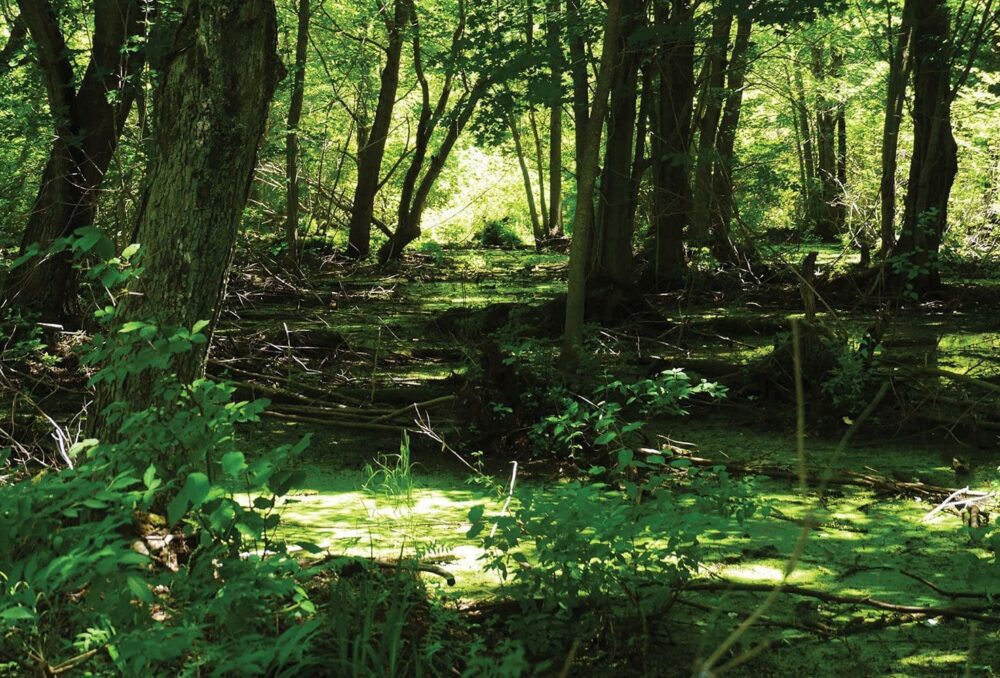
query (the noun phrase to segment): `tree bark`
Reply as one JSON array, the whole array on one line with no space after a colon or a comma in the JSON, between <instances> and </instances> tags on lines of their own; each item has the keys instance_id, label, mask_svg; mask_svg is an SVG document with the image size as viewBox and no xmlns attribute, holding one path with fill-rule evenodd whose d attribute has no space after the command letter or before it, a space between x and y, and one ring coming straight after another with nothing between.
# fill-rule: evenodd
<instances>
[{"instance_id":1,"label":"tree bark","mask_svg":"<svg viewBox=\"0 0 1000 678\"><path fill-rule=\"evenodd\" d=\"M695 163L690 236L691 241L703 242L708 239L712 205L712 171L716 158L716 140L723 104L727 55L733 17L731 13L721 12L713 19L712 32L706 48L706 70L707 78L702 95L703 104L698 107L704 111L700 121L699 142Z\"/></svg>"},{"instance_id":2,"label":"tree bark","mask_svg":"<svg viewBox=\"0 0 1000 678\"><path fill-rule=\"evenodd\" d=\"M379 185L379 178L399 85L401 58L403 46L403 29L409 21L413 8L411 0L395 0L392 18L385 18L388 41L385 64L381 72L379 96L372 125L361 145L358 155L358 176L349 226L348 255L357 258L365 258L370 252L371 227L375 200ZM388 14L388 9L384 3L381 8Z\"/></svg>"},{"instance_id":3,"label":"tree bark","mask_svg":"<svg viewBox=\"0 0 1000 678\"><path fill-rule=\"evenodd\" d=\"M607 119L607 139L600 185L598 216L591 254L591 267L587 277L617 287L625 287L631 283L633 268L631 202L633 146L635 140L638 90L638 73L641 55L638 50L629 47L629 41L633 34L643 23L642 2L638 0L623 0L621 25L616 53L617 57L612 76L610 103Z\"/></svg>"},{"instance_id":4,"label":"tree bark","mask_svg":"<svg viewBox=\"0 0 1000 678\"><path fill-rule=\"evenodd\" d=\"M299 0L297 15L297 32L293 84L290 104L287 120L286 147L286 172L287 176L286 207L286 219L285 223L287 254L292 262L298 261L299 199L298 164L299 135L298 128L300 123L303 106L307 53L309 37L310 7L310 0Z\"/></svg>"},{"instance_id":5,"label":"tree bark","mask_svg":"<svg viewBox=\"0 0 1000 678\"><path fill-rule=\"evenodd\" d=\"M174 328L190 328L199 320L211 321L206 331L209 341L220 309L233 248L255 165L257 149L265 128L269 104L283 68L278 57L275 7L271 0L193 0L188 3L159 91L154 139L156 153L137 223L137 241L142 244L143 273L120 303L115 321L152 321L168 335ZM125 415L151 406L157 374L147 371L135 371L114 382L100 384L95 437L113 441ZM181 383L187 384L204 375L207 344L195 344L191 350L173 356L171 369ZM181 455L175 459L156 460L158 471L166 476L194 460ZM121 359L126 370L132 365L130 356Z\"/></svg>"},{"instance_id":6,"label":"tree bark","mask_svg":"<svg viewBox=\"0 0 1000 678\"><path fill-rule=\"evenodd\" d=\"M537 210L530 172L525 156L521 136L515 115L511 113L508 118L508 125L512 136L526 194L534 241L537 249L541 249L544 240L546 236Z\"/></svg>"},{"instance_id":7,"label":"tree bark","mask_svg":"<svg viewBox=\"0 0 1000 678\"><path fill-rule=\"evenodd\" d=\"M716 142L717 159L713 171L711 230L711 248L714 256L721 262L736 264L742 259L753 259L753 242L744 242L741 248L737 248L733 241L730 228L735 202L733 191L732 169L736 134L740 119L752 24L752 17L742 14L737 21L737 31L730 62L727 86L727 96Z\"/></svg>"},{"instance_id":8,"label":"tree bark","mask_svg":"<svg viewBox=\"0 0 1000 678\"><path fill-rule=\"evenodd\" d=\"M940 290L941 280L937 258L947 222L948 201L957 170L957 147L951 127L951 104L953 97L951 78L952 51L948 10L945 0L908 0L903 12L910 11L912 20L914 141L900 238L892 254L900 260L896 281L899 288L921 298Z\"/></svg>"},{"instance_id":9,"label":"tree bark","mask_svg":"<svg viewBox=\"0 0 1000 678\"><path fill-rule=\"evenodd\" d=\"M562 130L562 72L563 54L560 40L559 21L558 17L561 12L561 0L549 0L548 9L547 43L550 59L550 74L552 93L555 98L550 107L549 184L549 230L548 237L555 238L562 236Z\"/></svg>"},{"instance_id":10,"label":"tree bark","mask_svg":"<svg viewBox=\"0 0 1000 678\"><path fill-rule=\"evenodd\" d=\"M137 75L144 61L144 52L122 49L145 31L144 4L136 0L94 0L94 30L90 62L77 89L67 44L60 30L57 12L47 0L19 0L18 4L35 46L53 118L54 138L38 192L22 238L19 254L23 256L34 249L45 253L57 239L72 235L76 230L93 224L99 190L117 147L118 140L135 96ZM78 282L69 251L63 251L32 260L9 273L3 293L11 305L39 312L43 319L75 326L81 318L77 300Z\"/></svg>"},{"instance_id":11,"label":"tree bark","mask_svg":"<svg viewBox=\"0 0 1000 678\"><path fill-rule=\"evenodd\" d=\"M600 66L595 89L593 107L589 114L577 172L579 185L573 227L573 238L571 246L563 345L561 360L566 369L575 369L579 363L585 310L586 276L588 261L589 232L594 210L594 191L597 177L603 125L607 110L615 63L618 57L619 25L622 13L623 0L609 0L603 42Z\"/></svg>"},{"instance_id":12,"label":"tree bark","mask_svg":"<svg viewBox=\"0 0 1000 678\"><path fill-rule=\"evenodd\" d=\"M689 181L689 149L695 88L694 79L694 34L688 0L655 0L654 13L657 24L665 28L672 37L661 45L653 63L658 77L657 101L653 114L653 127L651 140L653 179L653 222L654 242L651 272L656 285L671 288L680 284L686 272L684 232L689 223L691 208L691 193Z\"/></svg>"},{"instance_id":13,"label":"tree bark","mask_svg":"<svg viewBox=\"0 0 1000 678\"><path fill-rule=\"evenodd\" d=\"M908 12L904 12L894 47L890 46L891 51L883 127L881 155L880 217L881 254L883 258L888 256L895 244L896 184L898 142L909 70L910 20Z\"/></svg>"},{"instance_id":14,"label":"tree bark","mask_svg":"<svg viewBox=\"0 0 1000 678\"><path fill-rule=\"evenodd\" d=\"M816 180L816 157L812 126L810 121L809 108L805 93L800 56L797 52L794 59L795 106L798 118L798 125L801 132L801 152L805 173L802 194L803 210L805 217L805 230L812 231L816 229L820 219L821 201Z\"/></svg>"},{"instance_id":15,"label":"tree bark","mask_svg":"<svg viewBox=\"0 0 1000 678\"><path fill-rule=\"evenodd\" d=\"M824 242L836 242L844 227L842 220L843 187L838 181L837 142L837 117L839 102L828 93L829 88L828 75L838 76L842 67L843 56L838 52L830 49L829 64L827 64L827 51L821 43L811 48L813 74L820 91L818 108L816 113L817 169L816 179L820 190L816 233Z\"/></svg>"}]
</instances>

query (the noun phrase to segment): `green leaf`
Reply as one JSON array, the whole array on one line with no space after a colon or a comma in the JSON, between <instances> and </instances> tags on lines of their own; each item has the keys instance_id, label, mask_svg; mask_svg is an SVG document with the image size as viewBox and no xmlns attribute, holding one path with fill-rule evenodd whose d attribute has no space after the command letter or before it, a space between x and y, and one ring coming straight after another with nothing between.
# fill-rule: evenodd
<instances>
[{"instance_id":1,"label":"green leaf","mask_svg":"<svg viewBox=\"0 0 1000 678\"><path fill-rule=\"evenodd\" d=\"M231 477L235 477L247 468L245 457L242 452L234 451L224 454L221 460L221 466L224 473Z\"/></svg>"},{"instance_id":2,"label":"green leaf","mask_svg":"<svg viewBox=\"0 0 1000 678\"><path fill-rule=\"evenodd\" d=\"M595 445L605 445L613 441L617 437L617 433L613 431L610 431L605 433L600 436L594 441Z\"/></svg>"},{"instance_id":3,"label":"green leaf","mask_svg":"<svg viewBox=\"0 0 1000 678\"><path fill-rule=\"evenodd\" d=\"M168 522L171 526L177 524L187 511L189 504L184 492L181 492L170 501L167 508L168 514Z\"/></svg>"},{"instance_id":4,"label":"green leaf","mask_svg":"<svg viewBox=\"0 0 1000 678\"><path fill-rule=\"evenodd\" d=\"M133 572L126 575L128 587L135 597L144 603L149 604L153 602L153 596L145 580Z\"/></svg>"},{"instance_id":5,"label":"green leaf","mask_svg":"<svg viewBox=\"0 0 1000 678\"><path fill-rule=\"evenodd\" d=\"M192 334L197 334L210 325L210 321L206 320L200 320L195 322L192 328Z\"/></svg>"},{"instance_id":6,"label":"green leaf","mask_svg":"<svg viewBox=\"0 0 1000 678\"><path fill-rule=\"evenodd\" d=\"M189 475L182 493L194 507L200 506L208 496L211 486L210 482L206 474L200 472L196 472Z\"/></svg>"},{"instance_id":7,"label":"green leaf","mask_svg":"<svg viewBox=\"0 0 1000 678\"><path fill-rule=\"evenodd\" d=\"M0 619L7 621L12 621L31 620L35 619L35 613L31 610L22 606L14 606L16 607L9 608L0 612Z\"/></svg>"},{"instance_id":8,"label":"green leaf","mask_svg":"<svg viewBox=\"0 0 1000 678\"><path fill-rule=\"evenodd\" d=\"M634 454L632 450L627 448L623 448L618 451L618 462L619 466L624 467L628 466L632 464L634 458Z\"/></svg>"},{"instance_id":9,"label":"green leaf","mask_svg":"<svg viewBox=\"0 0 1000 678\"><path fill-rule=\"evenodd\" d=\"M131 259L140 249L141 246L138 244L131 244L124 249L121 255L121 258L127 260Z\"/></svg>"},{"instance_id":10,"label":"green leaf","mask_svg":"<svg viewBox=\"0 0 1000 678\"><path fill-rule=\"evenodd\" d=\"M146 323L142 321L129 321L131 322L124 323L119 330L120 334L130 333L141 329L146 326Z\"/></svg>"}]
</instances>

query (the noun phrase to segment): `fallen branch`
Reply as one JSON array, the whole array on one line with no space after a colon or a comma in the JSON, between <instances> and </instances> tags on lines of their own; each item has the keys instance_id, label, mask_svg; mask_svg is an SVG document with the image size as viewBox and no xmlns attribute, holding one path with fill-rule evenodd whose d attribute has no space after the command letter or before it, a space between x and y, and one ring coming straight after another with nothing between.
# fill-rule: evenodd
<instances>
[{"instance_id":1,"label":"fallen branch","mask_svg":"<svg viewBox=\"0 0 1000 678\"><path fill-rule=\"evenodd\" d=\"M980 621L1000 625L1000 616L990 615L983 612L994 609L995 605L986 604L964 607L953 606L939 607L926 607L893 603L876 599L866 596L854 596L827 592L794 585L744 582L725 580L716 581L693 581L686 584L683 591L733 591L767 593L778 592L784 594L813 598L826 602L853 605L878 609L905 614L915 614Z\"/></svg>"},{"instance_id":2,"label":"fallen branch","mask_svg":"<svg viewBox=\"0 0 1000 678\"><path fill-rule=\"evenodd\" d=\"M338 560L345 560L345 567L353 563L366 563L382 569L408 569L417 572L425 572L442 577L449 586L454 586L456 581L454 574L435 564L416 561L391 561L369 558L343 555L329 554L316 561L305 561L309 567L317 567L326 565Z\"/></svg>"},{"instance_id":3,"label":"fallen branch","mask_svg":"<svg viewBox=\"0 0 1000 678\"><path fill-rule=\"evenodd\" d=\"M419 414L419 409L427 409L442 404L453 402L457 397L453 395L447 395L420 403L413 403L405 407L400 408L385 415L373 419L371 423L377 423L383 421L387 421L410 412L411 408L416 409Z\"/></svg>"}]
</instances>

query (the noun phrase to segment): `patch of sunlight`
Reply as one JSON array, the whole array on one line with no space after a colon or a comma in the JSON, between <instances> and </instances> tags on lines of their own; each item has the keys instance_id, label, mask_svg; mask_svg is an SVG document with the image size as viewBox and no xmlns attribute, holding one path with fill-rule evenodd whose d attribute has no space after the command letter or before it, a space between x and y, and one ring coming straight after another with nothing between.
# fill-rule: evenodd
<instances>
[{"instance_id":1,"label":"patch of sunlight","mask_svg":"<svg viewBox=\"0 0 1000 678\"><path fill-rule=\"evenodd\" d=\"M753 582L767 581L777 583L782 580L783 574L783 569L763 564L747 564L726 568L727 573L732 579Z\"/></svg>"},{"instance_id":2,"label":"patch of sunlight","mask_svg":"<svg viewBox=\"0 0 1000 678\"><path fill-rule=\"evenodd\" d=\"M928 653L916 654L900 659L900 664L911 666L922 666L920 667L934 666L942 668L946 665L963 664L967 663L967 657L965 653L951 652L936 652Z\"/></svg>"}]
</instances>

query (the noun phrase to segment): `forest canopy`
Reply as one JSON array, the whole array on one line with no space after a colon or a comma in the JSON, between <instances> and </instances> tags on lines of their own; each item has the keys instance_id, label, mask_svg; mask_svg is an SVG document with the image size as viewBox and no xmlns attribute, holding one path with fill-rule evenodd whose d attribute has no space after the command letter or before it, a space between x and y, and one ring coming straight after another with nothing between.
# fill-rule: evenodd
<instances>
[{"instance_id":1,"label":"forest canopy","mask_svg":"<svg viewBox=\"0 0 1000 678\"><path fill-rule=\"evenodd\" d=\"M996 0L0 0L0 620L0 675L702 675L991 675L1000 665L1000 531L992 519L1000 494L1000 18Z\"/></svg>"}]
</instances>

